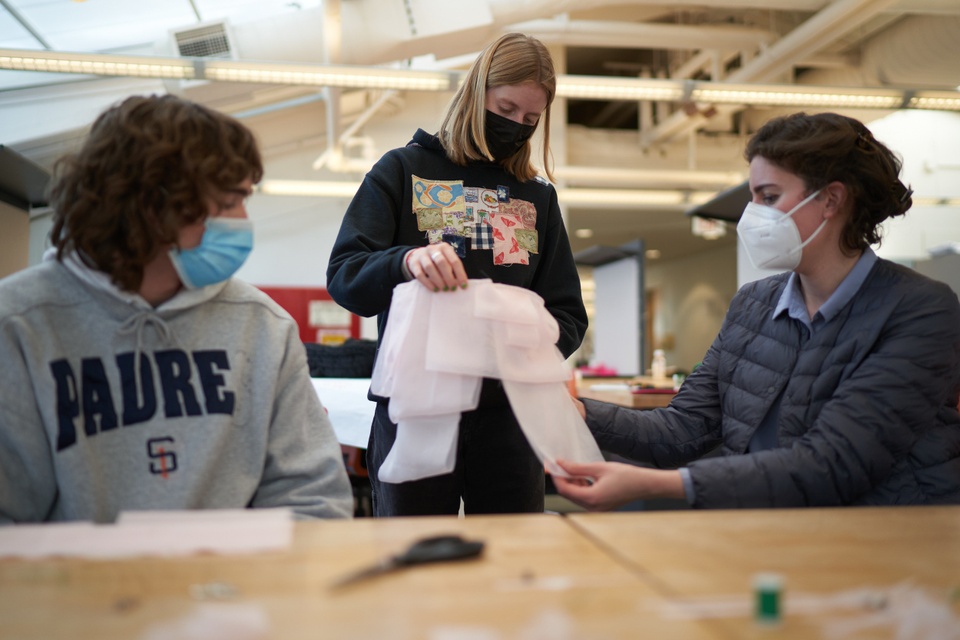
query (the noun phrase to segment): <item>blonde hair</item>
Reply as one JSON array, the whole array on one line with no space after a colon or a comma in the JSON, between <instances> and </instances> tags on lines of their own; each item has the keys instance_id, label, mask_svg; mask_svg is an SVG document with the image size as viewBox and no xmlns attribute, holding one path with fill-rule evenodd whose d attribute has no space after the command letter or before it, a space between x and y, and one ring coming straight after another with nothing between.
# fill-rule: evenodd
<instances>
[{"instance_id":1,"label":"blonde hair","mask_svg":"<svg viewBox=\"0 0 960 640\"><path fill-rule=\"evenodd\" d=\"M532 82L543 88L547 96L547 106L537 125L543 124L543 165L548 178L552 181L549 152L549 136L551 107L556 91L556 77L552 59L546 47L538 39L519 33L508 33L489 45L477 58L451 102L440 128L439 138L448 156L454 163L464 166L471 161L494 160L485 140L486 91L491 88ZM518 152L501 162L504 169L522 182L537 177L537 172L531 161L531 143L529 139Z\"/></svg>"}]
</instances>

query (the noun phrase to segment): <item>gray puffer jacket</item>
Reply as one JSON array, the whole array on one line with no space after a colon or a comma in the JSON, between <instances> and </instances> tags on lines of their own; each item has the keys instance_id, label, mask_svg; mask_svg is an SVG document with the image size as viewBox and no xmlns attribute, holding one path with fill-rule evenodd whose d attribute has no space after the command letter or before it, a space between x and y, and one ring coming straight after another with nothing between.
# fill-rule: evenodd
<instances>
[{"instance_id":1,"label":"gray puffer jacket","mask_svg":"<svg viewBox=\"0 0 960 640\"><path fill-rule=\"evenodd\" d=\"M960 503L960 415L957 408L960 391L960 302L947 286L894 263L879 259L858 292L839 314L811 337L805 325L787 317L770 320L790 274L782 274L745 285L735 296L720 332L697 370L689 376L669 407L650 411L632 410L586 399L587 422L602 449L662 468L674 468L688 464L695 492L695 508L733 508ZM745 454L752 435L782 391L778 428L779 447ZM696 460L719 445L723 455Z\"/></svg>"}]
</instances>

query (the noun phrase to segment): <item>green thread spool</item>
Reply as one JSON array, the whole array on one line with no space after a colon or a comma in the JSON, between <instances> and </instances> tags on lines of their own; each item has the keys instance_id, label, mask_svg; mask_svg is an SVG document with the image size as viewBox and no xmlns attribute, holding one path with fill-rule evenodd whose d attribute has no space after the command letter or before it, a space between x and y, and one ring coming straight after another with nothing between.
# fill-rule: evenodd
<instances>
[{"instance_id":1,"label":"green thread spool","mask_svg":"<svg viewBox=\"0 0 960 640\"><path fill-rule=\"evenodd\" d=\"M781 618L783 579L781 575L774 573L762 573L754 576L753 582L755 603L755 621L765 624L775 624L780 622Z\"/></svg>"}]
</instances>

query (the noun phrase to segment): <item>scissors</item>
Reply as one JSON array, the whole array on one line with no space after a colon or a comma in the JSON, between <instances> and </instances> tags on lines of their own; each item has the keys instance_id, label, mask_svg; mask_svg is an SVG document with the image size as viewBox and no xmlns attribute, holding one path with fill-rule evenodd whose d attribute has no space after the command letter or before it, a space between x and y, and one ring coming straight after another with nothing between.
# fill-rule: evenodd
<instances>
[{"instance_id":1,"label":"scissors","mask_svg":"<svg viewBox=\"0 0 960 640\"><path fill-rule=\"evenodd\" d=\"M332 584L330 588L338 588L403 568L419 564L468 559L480 556L484 547L484 542L466 540L458 535L440 535L416 541L402 553L385 558L376 564L341 578Z\"/></svg>"}]
</instances>

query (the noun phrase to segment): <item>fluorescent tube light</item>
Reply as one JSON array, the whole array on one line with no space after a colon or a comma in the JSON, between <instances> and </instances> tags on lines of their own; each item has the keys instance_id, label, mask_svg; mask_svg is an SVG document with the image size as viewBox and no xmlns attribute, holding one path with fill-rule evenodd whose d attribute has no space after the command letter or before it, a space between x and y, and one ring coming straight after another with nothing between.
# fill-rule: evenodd
<instances>
[{"instance_id":1,"label":"fluorescent tube light","mask_svg":"<svg viewBox=\"0 0 960 640\"><path fill-rule=\"evenodd\" d=\"M558 198L561 205L600 208L634 207L639 208L679 208L683 209L706 202L716 194L711 191L701 191L689 192L673 190L568 188L557 188Z\"/></svg>"},{"instance_id":2,"label":"fluorescent tube light","mask_svg":"<svg viewBox=\"0 0 960 640\"><path fill-rule=\"evenodd\" d=\"M265 179L255 188L258 192L269 195L326 197L337 198L353 198L360 184L356 182L316 181L304 180L279 180Z\"/></svg>"},{"instance_id":3,"label":"fluorescent tube light","mask_svg":"<svg viewBox=\"0 0 960 640\"><path fill-rule=\"evenodd\" d=\"M312 65L195 58L157 57L0 49L0 69L113 76L123 76L320 86L428 91L454 91L464 75L457 71L434 71L389 67L368 67L318 64ZM685 103L833 108L914 109L960 111L960 91L939 91L875 88L829 87L801 85L758 85L686 80L563 75L557 77L557 95L562 97L599 100L662 101Z\"/></svg>"},{"instance_id":4,"label":"fluorescent tube light","mask_svg":"<svg viewBox=\"0 0 960 640\"><path fill-rule=\"evenodd\" d=\"M722 83L715 83L708 86L697 84L691 91L691 101L708 104L738 104L768 106L803 106L833 108L862 108L897 109L904 105L905 99L903 92L894 90L852 89L805 86L792 86L770 87L745 85L741 86L727 86Z\"/></svg>"},{"instance_id":5,"label":"fluorescent tube light","mask_svg":"<svg viewBox=\"0 0 960 640\"><path fill-rule=\"evenodd\" d=\"M137 77L193 79L196 75L193 62L187 59L152 57L126 56L0 49L0 69L42 72L88 74L93 75Z\"/></svg>"},{"instance_id":6,"label":"fluorescent tube light","mask_svg":"<svg viewBox=\"0 0 960 640\"><path fill-rule=\"evenodd\" d=\"M238 61L211 61L203 62L202 77L209 80L297 85L330 86L346 88L368 88L425 91L444 91L456 89L458 74L442 71L428 71L392 68L313 65L297 65L278 63L253 63Z\"/></svg>"},{"instance_id":7,"label":"fluorescent tube light","mask_svg":"<svg viewBox=\"0 0 960 640\"><path fill-rule=\"evenodd\" d=\"M679 82L671 80L593 76L557 75L557 95L561 97L602 100L624 100L679 101L684 98L685 88Z\"/></svg>"},{"instance_id":8,"label":"fluorescent tube light","mask_svg":"<svg viewBox=\"0 0 960 640\"><path fill-rule=\"evenodd\" d=\"M910 99L907 106L911 108L930 110L939 110L960 111L960 91L956 92L941 91L937 92L929 91L917 91Z\"/></svg>"},{"instance_id":9,"label":"fluorescent tube light","mask_svg":"<svg viewBox=\"0 0 960 640\"><path fill-rule=\"evenodd\" d=\"M293 85L328 86L351 88L372 88L426 91L442 91L456 89L460 74L444 71L427 71L396 68L302 65L279 63L259 63L231 60L210 60L198 58L168 58L0 49L0 69L110 76L124 76L267 83Z\"/></svg>"}]
</instances>

